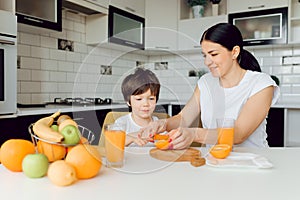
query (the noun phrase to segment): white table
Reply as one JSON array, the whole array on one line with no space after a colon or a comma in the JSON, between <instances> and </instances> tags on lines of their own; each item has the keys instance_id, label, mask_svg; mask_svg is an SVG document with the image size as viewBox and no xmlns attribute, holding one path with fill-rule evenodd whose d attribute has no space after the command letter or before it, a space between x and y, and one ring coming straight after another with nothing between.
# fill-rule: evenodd
<instances>
[{"instance_id":1,"label":"white table","mask_svg":"<svg viewBox=\"0 0 300 200\"><path fill-rule=\"evenodd\" d=\"M287 200L300 199L300 148L283 148L261 149L237 149L241 151L253 152L264 156L273 163L274 167L270 169L220 168L212 167L207 165L199 167L193 167L189 162L171 163L157 160L149 156L148 152L150 148L145 147L143 148L133 148L127 149L126 158L126 164L123 168L118 170L110 169L103 166L98 176L94 178L85 180L80 180L71 186L63 187L54 186L47 177L36 179L27 178L22 172L16 173L8 171L0 164L0 193L2 197L9 199L73 199L82 199L86 200L93 199L103 199L107 200L120 199L149 199L153 200L168 199L204 199L233 200L237 199L250 200L258 199L283 200Z\"/></svg>"}]
</instances>

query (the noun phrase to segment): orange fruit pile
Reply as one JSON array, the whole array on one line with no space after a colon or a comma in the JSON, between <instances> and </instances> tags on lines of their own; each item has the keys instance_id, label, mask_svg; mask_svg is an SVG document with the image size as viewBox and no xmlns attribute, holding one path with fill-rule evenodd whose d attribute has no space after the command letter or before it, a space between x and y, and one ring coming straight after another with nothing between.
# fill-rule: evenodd
<instances>
[{"instance_id":1,"label":"orange fruit pile","mask_svg":"<svg viewBox=\"0 0 300 200\"><path fill-rule=\"evenodd\" d=\"M31 154L35 153L35 148L34 144L30 141L23 139L9 139L2 144L1 149L0 155L2 164L8 169L14 172L21 172L22 170L22 163L23 159L27 154Z\"/></svg>"}]
</instances>

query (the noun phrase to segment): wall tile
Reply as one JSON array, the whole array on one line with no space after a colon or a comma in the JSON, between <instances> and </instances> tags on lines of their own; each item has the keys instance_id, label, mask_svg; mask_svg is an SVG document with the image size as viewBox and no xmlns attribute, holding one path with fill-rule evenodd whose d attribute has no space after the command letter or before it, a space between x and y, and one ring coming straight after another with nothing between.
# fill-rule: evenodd
<instances>
[{"instance_id":1,"label":"wall tile","mask_svg":"<svg viewBox=\"0 0 300 200\"><path fill-rule=\"evenodd\" d=\"M42 82L41 83L41 91L44 93L57 93L58 91L58 83L52 82L48 82L44 81Z\"/></svg>"},{"instance_id":2,"label":"wall tile","mask_svg":"<svg viewBox=\"0 0 300 200\"><path fill-rule=\"evenodd\" d=\"M49 81L49 72L47 71L36 70L32 70L31 73L31 77L32 81Z\"/></svg>"},{"instance_id":3,"label":"wall tile","mask_svg":"<svg viewBox=\"0 0 300 200\"><path fill-rule=\"evenodd\" d=\"M41 67L41 60L38 58L25 57L21 57L21 68L24 69L40 69Z\"/></svg>"},{"instance_id":4,"label":"wall tile","mask_svg":"<svg viewBox=\"0 0 300 200\"><path fill-rule=\"evenodd\" d=\"M41 91L41 83L39 82L27 82L23 81L22 80L20 89L21 93L40 93Z\"/></svg>"},{"instance_id":5,"label":"wall tile","mask_svg":"<svg viewBox=\"0 0 300 200\"><path fill-rule=\"evenodd\" d=\"M23 81L27 81L31 80L31 70L27 69L19 69L17 72L17 76L18 80Z\"/></svg>"},{"instance_id":6,"label":"wall tile","mask_svg":"<svg viewBox=\"0 0 300 200\"><path fill-rule=\"evenodd\" d=\"M49 55L50 49L46 48L40 47L31 46L31 56L34 57L38 58L49 59L50 55L50 53Z\"/></svg>"},{"instance_id":7,"label":"wall tile","mask_svg":"<svg viewBox=\"0 0 300 200\"><path fill-rule=\"evenodd\" d=\"M41 36L41 47L51 48L56 49L57 47L57 40L56 38L52 38L43 36Z\"/></svg>"},{"instance_id":8,"label":"wall tile","mask_svg":"<svg viewBox=\"0 0 300 200\"><path fill-rule=\"evenodd\" d=\"M20 37L19 42L21 44L25 44L33 46L40 46L41 44L41 39L40 35L36 35L28 33L24 33L20 32L18 34L19 39Z\"/></svg>"}]
</instances>

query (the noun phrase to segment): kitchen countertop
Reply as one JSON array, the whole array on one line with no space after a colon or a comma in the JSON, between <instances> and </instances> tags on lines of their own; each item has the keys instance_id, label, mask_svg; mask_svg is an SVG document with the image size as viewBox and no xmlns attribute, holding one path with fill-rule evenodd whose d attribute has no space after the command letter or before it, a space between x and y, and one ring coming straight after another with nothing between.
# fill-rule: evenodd
<instances>
[{"instance_id":1,"label":"kitchen countertop","mask_svg":"<svg viewBox=\"0 0 300 200\"><path fill-rule=\"evenodd\" d=\"M151 147L134 148L127 149L125 156L126 160L124 167L117 170L108 168L103 166L97 176L91 179L81 180L70 186L62 187L54 186L47 177L36 179L27 178L22 172L16 173L9 171L0 164L0 172L1 194L4 198L14 199L41 199L45 200L50 199L104 199L108 200L121 199L141 199L145 200L150 199L203 199L242 200L265 199L280 200L287 199L291 200L295 199L299 199L300 194L299 185L300 176L298 172L300 168L300 159L298 159L300 152L300 148L281 148L259 149L235 149L235 151L250 152L262 155L268 159L273 164L273 168L266 169L244 168L224 168L209 166L193 167L189 162L181 162L173 163L156 160L150 156L148 152Z\"/></svg>"}]
</instances>

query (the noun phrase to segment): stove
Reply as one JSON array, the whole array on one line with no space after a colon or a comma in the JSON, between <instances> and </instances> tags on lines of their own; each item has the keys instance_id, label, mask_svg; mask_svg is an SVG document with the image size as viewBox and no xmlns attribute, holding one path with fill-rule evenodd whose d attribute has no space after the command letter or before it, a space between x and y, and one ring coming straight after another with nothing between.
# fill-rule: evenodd
<instances>
[{"instance_id":1,"label":"stove","mask_svg":"<svg viewBox=\"0 0 300 200\"><path fill-rule=\"evenodd\" d=\"M70 106L84 106L103 105L109 105L113 104L113 102L111 98L103 98L105 99L99 98L58 98L54 98L54 101L52 102L48 102L41 104L23 104L17 103L17 107L20 108L42 107L45 107L49 105L53 105Z\"/></svg>"},{"instance_id":2,"label":"stove","mask_svg":"<svg viewBox=\"0 0 300 200\"><path fill-rule=\"evenodd\" d=\"M54 102L50 102L47 104L64 105L73 105L77 106L94 105L109 105L113 103L112 99L111 98L107 98L101 99L103 98L81 98L77 97L79 98L63 98L65 99L60 98L56 98L55 97Z\"/></svg>"}]
</instances>

